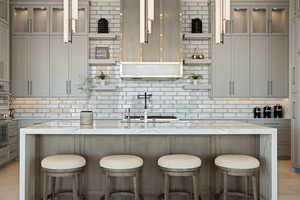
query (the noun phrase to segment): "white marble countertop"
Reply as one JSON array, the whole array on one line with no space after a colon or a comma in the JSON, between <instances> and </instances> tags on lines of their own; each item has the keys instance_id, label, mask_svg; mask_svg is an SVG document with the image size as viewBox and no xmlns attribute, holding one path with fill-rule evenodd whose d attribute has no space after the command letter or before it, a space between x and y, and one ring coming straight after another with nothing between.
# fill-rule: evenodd
<instances>
[{"instance_id":1,"label":"white marble countertop","mask_svg":"<svg viewBox=\"0 0 300 200\"><path fill-rule=\"evenodd\" d=\"M67 135L71 134L86 135L157 135L225 135L235 135L253 135L278 134L276 129L236 121L220 120L210 120L188 121L184 121L176 120L169 123L125 123L118 120L95 120L93 126L80 126L79 120L62 120L58 121L52 121L45 123L37 124L21 129L21 134L35 134L39 135L56 134Z\"/></svg>"}]
</instances>

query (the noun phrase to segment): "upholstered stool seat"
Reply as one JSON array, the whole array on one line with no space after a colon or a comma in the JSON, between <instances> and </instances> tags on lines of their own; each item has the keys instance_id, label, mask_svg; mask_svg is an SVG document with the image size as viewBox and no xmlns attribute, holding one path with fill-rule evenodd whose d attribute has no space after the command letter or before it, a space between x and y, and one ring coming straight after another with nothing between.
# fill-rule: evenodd
<instances>
[{"instance_id":1,"label":"upholstered stool seat","mask_svg":"<svg viewBox=\"0 0 300 200\"><path fill-rule=\"evenodd\" d=\"M254 169L259 168L260 164L259 160L251 156L245 155L220 155L222 156L218 156L215 160L215 164L216 166L231 169L242 169L240 170L247 169Z\"/></svg>"},{"instance_id":2,"label":"upholstered stool seat","mask_svg":"<svg viewBox=\"0 0 300 200\"><path fill-rule=\"evenodd\" d=\"M132 169L139 168L143 166L143 159L140 158L140 157L132 155L111 155L113 156L108 156L101 159L99 163L102 168L115 170L119 170L124 169L124 170L128 169Z\"/></svg>"},{"instance_id":3,"label":"upholstered stool seat","mask_svg":"<svg viewBox=\"0 0 300 200\"><path fill-rule=\"evenodd\" d=\"M171 195L184 195L195 200L199 200L198 185L198 180L199 170L202 164L202 160L198 157L193 155L183 154L174 154L170 155L166 155L159 158L157 162L159 167L160 167L164 174L164 193L165 194L161 195L161 199L168 200ZM189 193L182 191L170 191L170 178L173 177L192 177L193 193Z\"/></svg>"},{"instance_id":4,"label":"upholstered stool seat","mask_svg":"<svg viewBox=\"0 0 300 200\"><path fill-rule=\"evenodd\" d=\"M223 194L219 196L223 196L223 200L232 199L227 197L230 196L237 196L242 197L245 199L252 198L252 196L254 200L258 200L257 187L257 181L256 177L258 173L260 167L260 163L259 160L252 156L244 155L235 155L230 154L228 155L222 155L218 156L215 160L215 164L221 172L223 175ZM228 191L228 176L243 177L245 178L245 182L244 186L245 190L244 192ZM251 177L253 194L251 195L249 194L248 189L248 182Z\"/></svg>"},{"instance_id":5,"label":"upholstered stool seat","mask_svg":"<svg viewBox=\"0 0 300 200\"><path fill-rule=\"evenodd\" d=\"M55 155L53 156L49 156L43 159L41 163L41 165L44 169L59 170L69 170L84 167L86 164L86 160L82 156L76 155Z\"/></svg>"},{"instance_id":6,"label":"upholstered stool seat","mask_svg":"<svg viewBox=\"0 0 300 200\"><path fill-rule=\"evenodd\" d=\"M158 165L163 168L174 169L192 169L201 167L202 162L200 158L196 156L183 154L173 154L175 155L170 155L162 156L158 161Z\"/></svg>"},{"instance_id":7,"label":"upholstered stool seat","mask_svg":"<svg viewBox=\"0 0 300 200\"><path fill-rule=\"evenodd\" d=\"M139 200L141 195L139 193L139 175L140 171L143 166L143 159L137 156L133 155L110 155L112 156L107 156L100 159L99 164L101 168L103 168L105 175L105 194L104 196L105 200L108 200L115 196L127 196L134 197L134 200ZM133 192L129 192L119 191L111 192L111 187L110 189L111 183L111 177L116 177L114 178L123 177L127 177L132 178L133 182Z\"/></svg>"},{"instance_id":8,"label":"upholstered stool seat","mask_svg":"<svg viewBox=\"0 0 300 200\"><path fill-rule=\"evenodd\" d=\"M61 154L63 155L57 155L49 156L43 159L40 166L44 169L44 177L43 200L49 199L54 200L57 195L61 193L66 193L66 191L56 191L56 179L60 178L69 177L73 178L72 190L73 200L78 200L81 195L79 191L79 176L82 172L85 166L86 166L86 162L85 158L79 155ZM48 194L48 179L50 179L50 186L51 192L52 193Z\"/></svg>"}]
</instances>

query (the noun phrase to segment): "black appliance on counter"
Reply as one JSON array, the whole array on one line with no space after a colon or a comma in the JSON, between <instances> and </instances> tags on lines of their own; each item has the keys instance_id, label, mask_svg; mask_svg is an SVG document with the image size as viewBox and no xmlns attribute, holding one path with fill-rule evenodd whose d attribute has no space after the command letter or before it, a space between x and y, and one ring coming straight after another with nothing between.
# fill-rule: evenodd
<instances>
[{"instance_id":1,"label":"black appliance on counter","mask_svg":"<svg viewBox=\"0 0 300 200\"><path fill-rule=\"evenodd\" d=\"M254 118L261 118L261 114L262 112L261 108L257 107L256 106L253 110Z\"/></svg>"},{"instance_id":2,"label":"black appliance on counter","mask_svg":"<svg viewBox=\"0 0 300 200\"><path fill-rule=\"evenodd\" d=\"M282 105L278 104L274 106L274 118L283 118L283 109Z\"/></svg>"},{"instance_id":3,"label":"black appliance on counter","mask_svg":"<svg viewBox=\"0 0 300 200\"><path fill-rule=\"evenodd\" d=\"M198 18L194 18L193 20L192 18L192 33L202 33L202 20Z\"/></svg>"},{"instance_id":4,"label":"black appliance on counter","mask_svg":"<svg viewBox=\"0 0 300 200\"><path fill-rule=\"evenodd\" d=\"M272 116L272 108L271 107L267 105L267 107L266 105L263 109L263 114L264 118L271 118Z\"/></svg>"}]
</instances>

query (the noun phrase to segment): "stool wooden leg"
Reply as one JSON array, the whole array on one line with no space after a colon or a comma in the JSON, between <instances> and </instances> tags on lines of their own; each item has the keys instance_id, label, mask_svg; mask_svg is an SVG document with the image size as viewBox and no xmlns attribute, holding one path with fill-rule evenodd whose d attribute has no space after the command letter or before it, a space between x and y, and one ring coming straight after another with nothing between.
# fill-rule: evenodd
<instances>
[{"instance_id":1,"label":"stool wooden leg","mask_svg":"<svg viewBox=\"0 0 300 200\"><path fill-rule=\"evenodd\" d=\"M254 200L258 200L257 187L257 185L256 176L252 176L252 182L253 192Z\"/></svg>"},{"instance_id":2,"label":"stool wooden leg","mask_svg":"<svg viewBox=\"0 0 300 200\"><path fill-rule=\"evenodd\" d=\"M248 176L246 176L244 177L245 183L244 188L245 186L245 192L244 199L247 200L248 200Z\"/></svg>"},{"instance_id":3,"label":"stool wooden leg","mask_svg":"<svg viewBox=\"0 0 300 200\"><path fill-rule=\"evenodd\" d=\"M109 173L107 172L105 172L105 200L109 200L110 196L110 180Z\"/></svg>"},{"instance_id":4,"label":"stool wooden leg","mask_svg":"<svg viewBox=\"0 0 300 200\"><path fill-rule=\"evenodd\" d=\"M227 179L228 179L227 173L223 173L223 182L224 186L222 187L224 187L223 196L223 200L227 200L227 199L228 185L227 187L228 183Z\"/></svg>"},{"instance_id":5,"label":"stool wooden leg","mask_svg":"<svg viewBox=\"0 0 300 200\"><path fill-rule=\"evenodd\" d=\"M169 176L166 172L164 175L164 200L168 200L169 198Z\"/></svg>"},{"instance_id":6,"label":"stool wooden leg","mask_svg":"<svg viewBox=\"0 0 300 200\"><path fill-rule=\"evenodd\" d=\"M56 182L56 178L55 177L51 177L51 200L55 200L55 196Z\"/></svg>"},{"instance_id":7,"label":"stool wooden leg","mask_svg":"<svg viewBox=\"0 0 300 200\"><path fill-rule=\"evenodd\" d=\"M193 175L195 176L192 176L193 182L193 191L194 195L193 193L194 197L194 200L199 200L198 197L199 199L198 186L198 179L197 175Z\"/></svg>"},{"instance_id":8,"label":"stool wooden leg","mask_svg":"<svg viewBox=\"0 0 300 200\"><path fill-rule=\"evenodd\" d=\"M139 200L139 188L138 190L139 184L139 180L138 173L133 177L133 181L134 193L134 198L135 200Z\"/></svg>"},{"instance_id":9,"label":"stool wooden leg","mask_svg":"<svg viewBox=\"0 0 300 200\"><path fill-rule=\"evenodd\" d=\"M48 190L47 192L48 188L48 177L47 172L44 172L43 188L43 200L47 200Z\"/></svg>"}]
</instances>

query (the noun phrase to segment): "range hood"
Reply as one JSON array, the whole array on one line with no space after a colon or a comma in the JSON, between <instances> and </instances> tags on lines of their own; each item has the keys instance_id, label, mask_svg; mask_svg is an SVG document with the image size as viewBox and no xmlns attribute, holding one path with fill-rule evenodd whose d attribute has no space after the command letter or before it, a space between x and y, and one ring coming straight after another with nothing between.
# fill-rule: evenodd
<instances>
[{"instance_id":1,"label":"range hood","mask_svg":"<svg viewBox=\"0 0 300 200\"><path fill-rule=\"evenodd\" d=\"M173 79L182 78L183 76L183 63L181 62L121 62L120 67L120 77L124 79L157 79L161 80L166 79Z\"/></svg>"}]
</instances>

